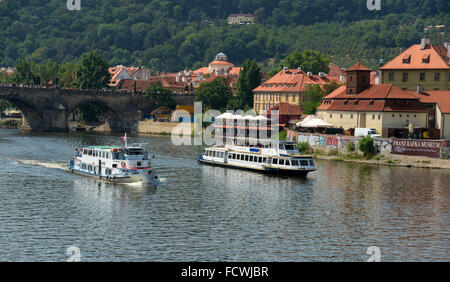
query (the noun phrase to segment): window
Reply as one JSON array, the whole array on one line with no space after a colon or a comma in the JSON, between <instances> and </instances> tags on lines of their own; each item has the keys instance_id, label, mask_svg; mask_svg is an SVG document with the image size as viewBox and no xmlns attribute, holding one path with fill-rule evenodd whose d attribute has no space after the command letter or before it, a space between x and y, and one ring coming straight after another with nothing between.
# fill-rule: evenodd
<instances>
[{"instance_id":1,"label":"window","mask_svg":"<svg viewBox=\"0 0 450 282\"><path fill-rule=\"evenodd\" d=\"M434 75L434 80L436 81L440 81L440 73L438 72L437 71Z\"/></svg>"},{"instance_id":2,"label":"window","mask_svg":"<svg viewBox=\"0 0 450 282\"><path fill-rule=\"evenodd\" d=\"M274 164L278 164L278 159L274 158L273 160L272 158L272 163Z\"/></svg>"},{"instance_id":3,"label":"window","mask_svg":"<svg viewBox=\"0 0 450 282\"><path fill-rule=\"evenodd\" d=\"M344 118L343 117L342 113L341 115L340 113L340 119Z\"/></svg>"},{"instance_id":4,"label":"window","mask_svg":"<svg viewBox=\"0 0 450 282\"><path fill-rule=\"evenodd\" d=\"M279 161L279 165L284 165L284 159L280 159Z\"/></svg>"},{"instance_id":5,"label":"window","mask_svg":"<svg viewBox=\"0 0 450 282\"><path fill-rule=\"evenodd\" d=\"M301 166L308 166L308 160L301 160L300 162Z\"/></svg>"},{"instance_id":6,"label":"window","mask_svg":"<svg viewBox=\"0 0 450 282\"><path fill-rule=\"evenodd\" d=\"M420 73L420 81L425 81L426 79L426 74L424 73Z\"/></svg>"},{"instance_id":7,"label":"window","mask_svg":"<svg viewBox=\"0 0 450 282\"><path fill-rule=\"evenodd\" d=\"M395 73L391 72L389 74L389 81L394 81L394 74Z\"/></svg>"},{"instance_id":8,"label":"window","mask_svg":"<svg viewBox=\"0 0 450 282\"><path fill-rule=\"evenodd\" d=\"M379 121L381 119L381 115L379 113L378 118Z\"/></svg>"},{"instance_id":9,"label":"window","mask_svg":"<svg viewBox=\"0 0 450 282\"><path fill-rule=\"evenodd\" d=\"M286 166L290 166L290 160L286 160L285 163Z\"/></svg>"},{"instance_id":10,"label":"window","mask_svg":"<svg viewBox=\"0 0 450 282\"><path fill-rule=\"evenodd\" d=\"M403 73L402 80L403 82L407 82L408 80L408 73Z\"/></svg>"},{"instance_id":11,"label":"window","mask_svg":"<svg viewBox=\"0 0 450 282\"><path fill-rule=\"evenodd\" d=\"M250 162L253 162L253 156L250 156L249 159Z\"/></svg>"},{"instance_id":12,"label":"window","mask_svg":"<svg viewBox=\"0 0 450 282\"><path fill-rule=\"evenodd\" d=\"M243 155L241 155L240 160L243 161L245 160L245 156Z\"/></svg>"},{"instance_id":13,"label":"window","mask_svg":"<svg viewBox=\"0 0 450 282\"><path fill-rule=\"evenodd\" d=\"M373 114L372 117L373 120L375 120L375 114Z\"/></svg>"},{"instance_id":14,"label":"window","mask_svg":"<svg viewBox=\"0 0 450 282\"><path fill-rule=\"evenodd\" d=\"M329 117L332 118L332 116L334 115L330 114Z\"/></svg>"},{"instance_id":15,"label":"window","mask_svg":"<svg viewBox=\"0 0 450 282\"><path fill-rule=\"evenodd\" d=\"M353 119L353 114L351 114L350 118Z\"/></svg>"},{"instance_id":16,"label":"window","mask_svg":"<svg viewBox=\"0 0 450 282\"><path fill-rule=\"evenodd\" d=\"M395 118L395 114L392 114L392 117Z\"/></svg>"},{"instance_id":17,"label":"window","mask_svg":"<svg viewBox=\"0 0 450 282\"><path fill-rule=\"evenodd\" d=\"M403 64L409 64L411 61L411 55L406 55L403 59Z\"/></svg>"},{"instance_id":18,"label":"window","mask_svg":"<svg viewBox=\"0 0 450 282\"><path fill-rule=\"evenodd\" d=\"M299 161L297 160L293 160L291 161L292 165L292 166L297 167L299 166Z\"/></svg>"},{"instance_id":19,"label":"window","mask_svg":"<svg viewBox=\"0 0 450 282\"><path fill-rule=\"evenodd\" d=\"M245 161L248 161L249 160L249 156L247 155L245 155Z\"/></svg>"},{"instance_id":20,"label":"window","mask_svg":"<svg viewBox=\"0 0 450 282\"><path fill-rule=\"evenodd\" d=\"M427 54L422 58L422 63L430 63L430 56L431 55Z\"/></svg>"}]
</instances>

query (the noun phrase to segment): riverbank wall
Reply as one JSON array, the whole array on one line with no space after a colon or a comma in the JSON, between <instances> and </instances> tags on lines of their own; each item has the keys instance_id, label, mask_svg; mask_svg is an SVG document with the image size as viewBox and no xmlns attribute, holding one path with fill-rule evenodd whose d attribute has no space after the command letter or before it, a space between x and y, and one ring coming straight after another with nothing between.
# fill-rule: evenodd
<instances>
[{"instance_id":1,"label":"riverbank wall","mask_svg":"<svg viewBox=\"0 0 450 282\"><path fill-rule=\"evenodd\" d=\"M406 139L384 138L376 138L374 140L375 152L385 155L396 155L418 157L450 159L450 140L416 140ZM312 148L334 149L346 152L349 143L354 143L357 152L358 151L359 141L363 138L359 137L331 135L301 133L297 132L288 132L288 139L295 142L307 142Z\"/></svg>"},{"instance_id":2,"label":"riverbank wall","mask_svg":"<svg viewBox=\"0 0 450 282\"><path fill-rule=\"evenodd\" d=\"M190 135L193 130L193 123L164 122L159 122L151 120L147 120L138 122L138 133L143 134L171 135L173 131L175 133L182 134L187 131Z\"/></svg>"}]
</instances>

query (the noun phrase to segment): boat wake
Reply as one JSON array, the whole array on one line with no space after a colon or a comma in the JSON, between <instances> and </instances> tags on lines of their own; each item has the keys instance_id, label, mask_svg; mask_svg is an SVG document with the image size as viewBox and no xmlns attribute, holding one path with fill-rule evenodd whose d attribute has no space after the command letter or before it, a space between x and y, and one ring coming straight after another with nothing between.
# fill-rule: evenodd
<instances>
[{"instance_id":1,"label":"boat wake","mask_svg":"<svg viewBox=\"0 0 450 282\"><path fill-rule=\"evenodd\" d=\"M53 169L57 169L66 170L66 168L67 168L65 163L46 162L45 161L33 160L17 160L15 161L19 164L22 164L36 166L44 167Z\"/></svg>"}]
</instances>

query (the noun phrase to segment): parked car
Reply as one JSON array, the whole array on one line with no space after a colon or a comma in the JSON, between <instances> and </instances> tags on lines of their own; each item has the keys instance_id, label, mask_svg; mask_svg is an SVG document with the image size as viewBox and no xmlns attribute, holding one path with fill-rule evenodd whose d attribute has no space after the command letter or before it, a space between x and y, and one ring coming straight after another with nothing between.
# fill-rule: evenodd
<instances>
[{"instance_id":1,"label":"parked car","mask_svg":"<svg viewBox=\"0 0 450 282\"><path fill-rule=\"evenodd\" d=\"M376 129L370 128L356 128L355 131L354 136L357 137L364 137L368 136L375 137L381 137L381 136L377 131Z\"/></svg>"}]
</instances>

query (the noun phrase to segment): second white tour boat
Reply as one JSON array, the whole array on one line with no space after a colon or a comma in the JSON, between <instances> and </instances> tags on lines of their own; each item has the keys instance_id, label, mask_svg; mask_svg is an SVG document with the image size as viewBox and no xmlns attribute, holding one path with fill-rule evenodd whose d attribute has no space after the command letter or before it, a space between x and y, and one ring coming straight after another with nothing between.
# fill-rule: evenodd
<instances>
[{"instance_id":1,"label":"second white tour boat","mask_svg":"<svg viewBox=\"0 0 450 282\"><path fill-rule=\"evenodd\" d=\"M241 169L250 170L268 173L296 175L297 176L306 176L308 173L316 170L315 164L312 156L304 155L297 150L295 143L270 140L265 141L260 141L261 144L257 146L246 146L228 145L208 147L198 160L202 164L213 165Z\"/></svg>"}]
</instances>

